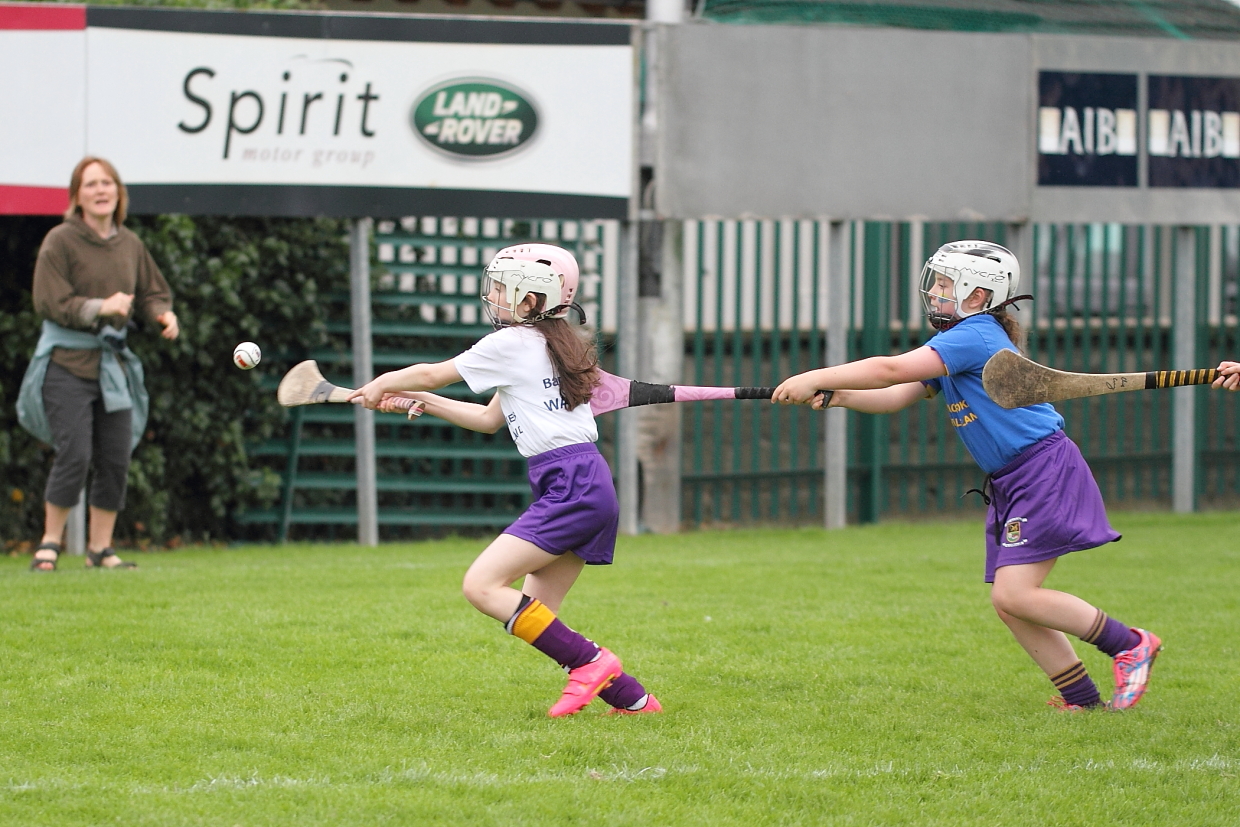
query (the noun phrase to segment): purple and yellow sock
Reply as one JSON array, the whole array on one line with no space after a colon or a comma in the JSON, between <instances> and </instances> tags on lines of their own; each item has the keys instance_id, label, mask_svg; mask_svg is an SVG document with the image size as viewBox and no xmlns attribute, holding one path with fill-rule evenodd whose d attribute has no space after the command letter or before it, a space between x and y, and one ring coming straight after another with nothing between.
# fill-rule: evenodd
<instances>
[{"instance_id":1,"label":"purple and yellow sock","mask_svg":"<svg viewBox=\"0 0 1240 827\"><path fill-rule=\"evenodd\" d=\"M521 602L516 611L505 625L506 631L528 643L566 668L573 669L590 662L598 656L598 646L591 641L559 621L555 614L537 599L522 594Z\"/></svg>"},{"instance_id":2,"label":"purple and yellow sock","mask_svg":"<svg viewBox=\"0 0 1240 827\"><path fill-rule=\"evenodd\" d=\"M1090 677L1081 661L1076 663L1057 674L1050 676L1051 681L1060 692L1065 702L1082 707L1091 707L1101 703L1100 693Z\"/></svg>"},{"instance_id":3,"label":"purple and yellow sock","mask_svg":"<svg viewBox=\"0 0 1240 827\"><path fill-rule=\"evenodd\" d=\"M633 709L647 697L647 692L637 680L627 673L622 673L610 686L600 692L598 696L613 707L627 709Z\"/></svg>"},{"instance_id":4,"label":"purple and yellow sock","mask_svg":"<svg viewBox=\"0 0 1240 827\"><path fill-rule=\"evenodd\" d=\"M1101 610L1097 610L1097 614L1094 622L1089 631L1081 638L1084 642L1092 644L1101 651L1113 658L1122 652L1137 646L1140 641L1140 636L1126 625L1108 616Z\"/></svg>"}]
</instances>

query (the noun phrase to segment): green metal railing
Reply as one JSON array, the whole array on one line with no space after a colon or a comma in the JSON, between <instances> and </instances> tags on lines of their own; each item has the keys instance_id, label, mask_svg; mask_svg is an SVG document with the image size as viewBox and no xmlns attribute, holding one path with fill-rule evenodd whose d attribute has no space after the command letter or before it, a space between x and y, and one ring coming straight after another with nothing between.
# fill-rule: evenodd
<instances>
[{"instance_id":1,"label":"green metal railing","mask_svg":"<svg viewBox=\"0 0 1240 827\"><path fill-rule=\"evenodd\" d=\"M687 380L709 384L774 384L786 376L824 363L826 303L826 223L787 220L685 222ZM1172 366L1176 236L1169 227L1039 224L1033 227L1021 289L1038 297L1020 312L1030 358L1061 369L1079 371L1138 371ZM771 409L710 403L686 415L683 512L689 523L819 523L822 519L822 417L802 409ZM984 477L949 427L940 403L931 402L888 416L849 414L848 510L851 521L981 512L981 498L961 496ZM849 359L903 352L923 344L933 332L923 321L913 284L923 262L941 243L966 237L1009 242L1004 224L884 222L848 223L846 260L851 280ZM1168 507L1171 496L1172 393L1151 391L1060 403L1069 434L1082 446L1109 503L1115 508ZM1240 358L1237 305L1240 288L1240 227L1203 227L1194 231L1198 367L1211 367L1223 358ZM1199 387L1197 414L1198 500L1204 508L1240 505L1240 405L1235 397Z\"/></svg>"},{"instance_id":2,"label":"green metal railing","mask_svg":"<svg viewBox=\"0 0 1240 827\"><path fill-rule=\"evenodd\" d=\"M371 302L373 364L376 373L419 362L441 361L456 355L493 330L483 317L479 300L480 273L499 248L528 238L552 241L572 249L584 266L580 297L595 312L606 300L601 289L605 228L591 222L439 217L408 217L377 221ZM384 539L506 526L525 508L529 494L525 463L505 430L493 435L463 430L430 416L410 421L399 415L376 414L378 521ZM312 406L291 411L287 436L253 448L251 455L279 471L284 484L280 508L245 515L244 522L274 526L277 538L330 535L357 522L354 419L352 410L344 406ZM331 382L351 386L352 362L349 294L327 296L335 308L328 327L331 343L310 353ZM441 391L446 395L481 402L462 383Z\"/></svg>"},{"instance_id":3,"label":"green metal railing","mask_svg":"<svg viewBox=\"0 0 1240 827\"><path fill-rule=\"evenodd\" d=\"M687 338L686 382L702 385L770 385L782 377L821 364L825 311L824 226L814 222L719 222L690 222L685 238L685 323ZM683 467L684 518L694 524L813 519L820 512L822 417L805 409L715 402L694 405L684 416L685 427Z\"/></svg>"},{"instance_id":4,"label":"green metal railing","mask_svg":"<svg viewBox=\"0 0 1240 827\"><path fill-rule=\"evenodd\" d=\"M687 383L762 386L825 363L830 225L820 220L685 221L683 298ZM1022 291L1037 296L1019 311L1031 358L1054 367L1077 371L1138 371L1172 366L1177 288L1173 269L1185 236L1168 227L1041 224L1025 229ZM617 223L419 218L379 222L372 296L375 371L451 357L489 331L480 318L476 279L484 263L501 245L526 238L550 240L573 248L584 268L580 297L598 334L604 368L615 371ZM803 408L714 402L689 405L684 414L682 512L686 525L822 523L824 416ZM524 507L528 495L523 463L506 435L475 435L429 417L411 422L393 415L376 416L380 524L385 538L505 525ZM936 401L889 416L848 415L847 510L851 521L982 513L981 499L962 495L983 480ZM1004 223L853 222L845 224L843 260L850 285L848 359L908 351L930 338L913 284L924 260L945 241L971 237L1011 243ZM1168 508L1172 494L1173 393L1153 391L1069 401L1058 405L1113 508ZM247 516L247 521L275 525L278 536L330 534L356 521L352 411L324 405L291 413L288 435L253 450L257 459L281 473L286 486L280 508ZM1240 227L1199 227L1190 236L1195 258L1196 367L1240 356ZM1240 398L1197 388L1197 501L1205 508L1240 505ZM338 296L331 346L312 352L332 380L348 385L351 372L347 296ZM614 461L617 417L599 419L600 449ZM452 392L473 399L459 384Z\"/></svg>"}]
</instances>

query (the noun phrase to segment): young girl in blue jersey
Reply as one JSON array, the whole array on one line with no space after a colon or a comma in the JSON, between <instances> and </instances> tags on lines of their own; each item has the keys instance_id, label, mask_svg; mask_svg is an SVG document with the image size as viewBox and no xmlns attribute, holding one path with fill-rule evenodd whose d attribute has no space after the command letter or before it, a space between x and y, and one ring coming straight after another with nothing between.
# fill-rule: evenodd
<instances>
[{"instance_id":1,"label":"young girl in blue jersey","mask_svg":"<svg viewBox=\"0 0 1240 827\"><path fill-rule=\"evenodd\" d=\"M1104 706L1100 694L1066 636L1074 635L1112 657L1115 691L1109 707L1126 710L1142 698L1162 642L1155 634L1121 623L1078 597L1042 586L1059 556L1121 539L1109 524L1098 485L1075 443L1063 433L1063 419L1050 403L1006 410L987 397L981 382L983 365L1000 349L1017 350L1020 326L1004 309L1019 297L1020 266L1010 250L984 241L959 241L942 246L923 267L919 286L929 321L938 332L926 345L897 356L869 358L839 366L808 371L783 381L772 398L778 403L823 405L819 388L835 389L827 404L868 413L892 413L942 393L953 427L988 479L985 582L992 584L991 601L999 616L1060 693L1050 704L1070 712ZM1240 363L1224 362L1216 386L1234 390L1240 385Z\"/></svg>"},{"instance_id":2,"label":"young girl in blue jersey","mask_svg":"<svg viewBox=\"0 0 1240 827\"><path fill-rule=\"evenodd\" d=\"M661 712L659 701L623 669L619 658L559 621L556 613L584 566L611 564L618 529L618 504L609 468L594 444L598 435L588 400L599 378L594 347L570 327L567 320L579 282L578 265L570 252L548 244L525 244L503 248L487 268L482 289L483 304L497 329L464 353L443 363L415 365L379 376L350 396L372 409L389 410L391 397L404 396L425 402L425 412L471 430L493 433L506 425L528 465L534 503L479 555L464 576L463 594L475 608L505 624L505 630L557 661L568 673L568 686L548 714L555 718L577 713L598 695L620 714ZM473 404L426 392L463 380L476 394L496 390L488 405ZM511 587L522 579L521 590Z\"/></svg>"}]
</instances>

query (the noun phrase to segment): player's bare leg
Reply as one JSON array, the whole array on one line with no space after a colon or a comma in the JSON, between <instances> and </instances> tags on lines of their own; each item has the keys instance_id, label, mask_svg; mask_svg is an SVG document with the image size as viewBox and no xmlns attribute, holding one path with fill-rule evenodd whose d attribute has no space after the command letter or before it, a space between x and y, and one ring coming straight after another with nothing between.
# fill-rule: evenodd
<instances>
[{"instance_id":1,"label":"player's bare leg","mask_svg":"<svg viewBox=\"0 0 1240 827\"><path fill-rule=\"evenodd\" d=\"M1058 674L1079 660L1069 639L1063 632L1043 626L1027 622L996 608L996 612L1021 646L1048 676Z\"/></svg>"},{"instance_id":2,"label":"player's bare leg","mask_svg":"<svg viewBox=\"0 0 1240 827\"><path fill-rule=\"evenodd\" d=\"M1098 610L1087 602L1071 594L1041 587L1057 560L1052 559L1034 563L999 567L996 571L990 598L996 610L1032 624L1058 630L1077 637L1085 636L1093 624Z\"/></svg>"},{"instance_id":3,"label":"player's bare leg","mask_svg":"<svg viewBox=\"0 0 1240 827\"><path fill-rule=\"evenodd\" d=\"M1052 559L1036 563L997 568L991 596L994 608L1018 642L1045 673L1061 694L1050 701L1051 705L1066 712L1100 707L1102 703L1099 691L1076 654L1065 632L1080 636L1088 630L1087 620L1097 617L1097 610L1075 596L1041 587L1056 561Z\"/></svg>"},{"instance_id":4,"label":"player's bare leg","mask_svg":"<svg viewBox=\"0 0 1240 827\"><path fill-rule=\"evenodd\" d=\"M525 540L504 533L490 544L467 571L463 586L465 597L480 611L505 623L505 629L556 661L569 672L569 682L560 699L549 710L550 717L560 717L577 713L624 673L619 658L561 622L551 605L544 603L539 594L545 595L558 607L585 564L573 554L551 555ZM518 591L510 585L523 575L528 591Z\"/></svg>"},{"instance_id":5,"label":"player's bare leg","mask_svg":"<svg viewBox=\"0 0 1240 827\"><path fill-rule=\"evenodd\" d=\"M522 593L539 600L553 612L558 613L566 595L575 582L585 566L585 562L575 554L565 553L556 558L552 563L526 576L521 589Z\"/></svg>"},{"instance_id":6,"label":"player's bare leg","mask_svg":"<svg viewBox=\"0 0 1240 827\"><path fill-rule=\"evenodd\" d=\"M515 581L554 563L559 558L518 537L502 533L481 553L467 571L463 584L464 597L478 610L502 622L509 620L521 602L522 592L511 587Z\"/></svg>"},{"instance_id":7,"label":"player's bare leg","mask_svg":"<svg viewBox=\"0 0 1240 827\"><path fill-rule=\"evenodd\" d=\"M567 553L562 555L553 563L527 576L522 587L523 593L540 601L557 614L565 596L580 574L586 563L575 554ZM662 708L658 700L647 693L641 683L628 673L622 672L614 678L612 683L601 690L597 696L612 706L608 714L645 714L661 712Z\"/></svg>"},{"instance_id":8,"label":"player's bare leg","mask_svg":"<svg viewBox=\"0 0 1240 827\"><path fill-rule=\"evenodd\" d=\"M996 607L999 617L1008 627L1017 641L1044 672L1060 694L1047 703L1062 711L1072 712L1102 707L1102 699L1098 690L1065 634L1060 631L1024 621Z\"/></svg>"}]
</instances>

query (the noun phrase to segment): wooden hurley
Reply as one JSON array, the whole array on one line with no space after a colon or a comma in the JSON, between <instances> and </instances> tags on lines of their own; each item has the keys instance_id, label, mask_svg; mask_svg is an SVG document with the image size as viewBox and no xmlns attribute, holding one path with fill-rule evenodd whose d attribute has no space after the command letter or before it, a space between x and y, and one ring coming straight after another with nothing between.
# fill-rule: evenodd
<instances>
[{"instance_id":1,"label":"wooden hurley","mask_svg":"<svg viewBox=\"0 0 1240 827\"><path fill-rule=\"evenodd\" d=\"M1131 391L1211 384L1218 376L1217 369L1101 374L1075 373L1056 370L1036 363L1011 350L1003 350L992 356L984 367L982 377L984 389L991 399L1004 408L1011 409L1042 403Z\"/></svg>"},{"instance_id":2,"label":"wooden hurley","mask_svg":"<svg viewBox=\"0 0 1240 827\"><path fill-rule=\"evenodd\" d=\"M282 378L277 390L277 399L281 405L288 407L324 403L338 403L349 402L348 397L354 390L337 386L325 380L314 360L307 360L296 365ZM420 402L404 397L391 397L386 404L407 412L410 419L420 416L425 406Z\"/></svg>"}]
</instances>

